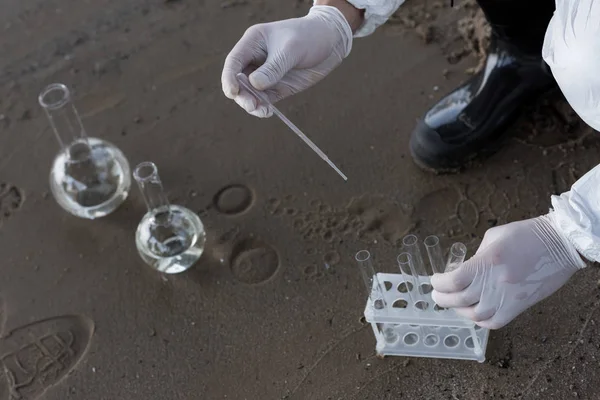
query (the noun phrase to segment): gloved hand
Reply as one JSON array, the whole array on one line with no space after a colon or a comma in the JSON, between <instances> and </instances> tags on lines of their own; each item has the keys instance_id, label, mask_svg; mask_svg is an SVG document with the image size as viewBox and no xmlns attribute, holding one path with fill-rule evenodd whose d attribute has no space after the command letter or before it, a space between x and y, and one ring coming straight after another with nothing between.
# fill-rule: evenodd
<instances>
[{"instance_id":1,"label":"gloved hand","mask_svg":"<svg viewBox=\"0 0 600 400\"><path fill-rule=\"evenodd\" d=\"M248 29L226 58L222 74L222 88L226 96L234 100L250 114L260 117L268 117L272 115L272 111L244 89L240 89L236 76L239 72L250 73L249 81L255 89L265 92L272 103L308 88L321 80L340 64L351 51L352 39L352 29L344 16L337 8L329 6L313 6L305 17L255 25Z\"/></svg>"},{"instance_id":2,"label":"gloved hand","mask_svg":"<svg viewBox=\"0 0 600 400\"><path fill-rule=\"evenodd\" d=\"M488 229L476 254L453 271L432 276L431 283L434 289L432 293L433 300L441 307L454 308L457 313L474 321L478 325L485 328L498 329L510 322L523 311L552 294L567 282L574 273L586 265L574 247L558 229L552 214Z\"/></svg>"}]
</instances>

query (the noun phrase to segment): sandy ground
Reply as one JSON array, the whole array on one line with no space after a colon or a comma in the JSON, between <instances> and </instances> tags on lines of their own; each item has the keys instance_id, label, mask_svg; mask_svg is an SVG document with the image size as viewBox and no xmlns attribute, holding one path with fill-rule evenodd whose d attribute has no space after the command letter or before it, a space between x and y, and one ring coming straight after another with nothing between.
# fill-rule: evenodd
<instances>
[{"instance_id":1,"label":"sandy ground","mask_svg":"<svg viewBox=\"0 0 600 400\"><path fill-rule=\"evenodd\" d=\"M598 275L593 267L576 275L566 287L501 330L492 332L485 363L375 357L372 331L360 321L366 295L351 255L367 247L386 265L392 265L397 240L408 232L443 235L445 242L465 241L473 252L487 227L547 212L551 193L560 193L598 161L599 137L583 125L558 95L531 106L496 156L456 176L432 176L413 166L406 146L414 121L441 96L469 76L465 71L478 67L485 30L477 20L460 20L477 12L471 6L451 11L444 2L413 0L373 37L356 41L352 56L324 83L283 103L280 107L314 139L350 178L346 184L276 120L261 120L248 116L220 93L220 69L225 55L248 25L306 13L308 2L255 1L61 0L4 0L0 20L0 301L0 356L10 374L0 372L0 400L113 399L423 399L598 398L600 343ZM58 146L35 99L43 86L57 80L70 85L89 134L114 142L127 154L132 165L148 159L157 163L172 201L198 211L207 227L210 242L200 264L186 273L165 279L143 264L136 253L133 233L145 209L137 189L115 214L97 221L79 220L61 211L49 194L48 171Z\"/></svg>"}]
</instances>

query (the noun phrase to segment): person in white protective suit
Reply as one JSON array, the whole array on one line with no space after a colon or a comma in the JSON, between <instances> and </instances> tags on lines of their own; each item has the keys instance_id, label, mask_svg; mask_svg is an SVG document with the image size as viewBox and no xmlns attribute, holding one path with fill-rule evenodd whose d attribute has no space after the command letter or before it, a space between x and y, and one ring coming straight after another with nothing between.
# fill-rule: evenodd
<instances>
[{"instance_id":1,"label":"person in white protective suit","mask_svg":"<svg viewBox=\"0 0 600 400\"><path fill-rule=\"evenodd\" d=\"M524 104L558 86L579 116L594 129L600 130L600 0L477 0L492 28L492 38L485 66L482 71L434 105L417 125L411 136L410 151L416 163L427 170L457 171L476 155L494 148ZM487 231L476 254L454 271L432 276L433 299L441 307L451 308L483 327L497 329L507 324L526 309L552 294L567 282L572 275L586 266L586 262L600 261L600 165L577 181L569 191L551 199L552 209L546 215L493 228ZM315 0L307 16L257 25L248 29L226 58L222 74L223 92L251 114L260 117L270 117L271 111L238 85L236 73L248 73L251 84L275 102L308 88L326 77L350 54L353 39L369 35L398 9L404 0Z\"/></svg>"}]
</instances>

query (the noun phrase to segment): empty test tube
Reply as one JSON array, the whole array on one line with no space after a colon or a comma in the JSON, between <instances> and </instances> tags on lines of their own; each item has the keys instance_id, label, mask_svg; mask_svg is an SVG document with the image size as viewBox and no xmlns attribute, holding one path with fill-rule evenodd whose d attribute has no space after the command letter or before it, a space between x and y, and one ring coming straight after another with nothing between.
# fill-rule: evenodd
<instances>
[{"instance_id":1,"label":"empty test tube","mask_svg":"<svg viewBox=\"0 0 600 400\"><path fill-rule=\"evenodd\" d=\"M417 236L412 234L404 237L402 243L402 251L410 254L413 268L413 273L418 280L418 276L428 276L424 261L422 256L418 238Z\"/></svg>"},{"instance_id":2,"label":"empty test tube","mask_svg":"<svg viewBox=\"0 0 600 400\"><path fill-rule=\"evenodd\" d=\"M475 354L480 355L483 353L483 349L473 326L471 329L470 327L471 338L473 342Z\"/></svg>"},{"instance_id":3,"label":"empty test tube","mask_svg":"<svg viewBox=\"0 0 600 400\"><path fill-rule=\"evenodd\" d=\"M467 247L463 243L457 242L452 245L449 254L447 264L446 262L445 272L449 272L454 270L458 268L465 260L467 251Z\"/></svg>"},{"instance_id":4,"label":"empty test tube","mask_svg":"<svg viewBox=\"0 0 600 400\"><path fill-rule=\"evenodd\" d=\"M445 272L450 272L458 268L465 260L467 251L467 247L463 243L457 242L452 245L449 253L448 260L446 265ZM476 332L474 327L469 328L471 335L471 339L473 342L474 350L475 354L480 355L483 351Z\"/></svg>"},{"instance_id":5,"label":"empty test tube","mask_svg":"<svg viewBox=\"0 0 600 400\"><path fill-rule=\"evenodd\" d=\"M443 259L443 255L441 247L439 237L431 235L427 237L424 242L433 273L443 273L445 268L445 264Z\"/></svg>"},{"instance_id":6,"label":"empty test tube","mask_svg":"<svg viewBox=\"0 0 600 400\"><path fill-rule=\"evenodd\" d=\"M412 257L408 252L404 252L399 254L397 258L398 265L401 273L405 282L410 282L414 285L415 281L413 274Z\"/></svg>"},{"instance_id":7,"label":"empty test tube","mask_svg":"<svg viewBox=\"0 0 600 400\"><path fill-rule=\"evenodd\" d=\"M420 299L419 291L416 290L418 298L413 297L412 287L417 288L418 281L414 279L413 272L414 266L413 268L412 257L408 252L404 252L399 254L397 258L398 265L402 275L404 281L406 292L409 297L411 304L413 304Z\"/></svg>"},{"instance_id":8,"label":"empty test tube","mask_svg":"<svg viewBox=\"0 0 600 400\"><path fill-rule=\"evenodd\" d=\"M409 298L412 307L422 311L427 309L429 305L419 289L417 285L419 284L418 275L412 276L418 279L411 281L411 277L406 275L404 271L414 271L414 267L411 254L404 252L398 255L397 260L399 267L404 279L404 283L406 286L406 292ZM422 338L424 338L430 332L430 328L428 327L419 326L418 329ZM409 283L415 286L409 286ZM417 290L412 290L414 288Z\"/></svg>"},{"instance_id":9,"label":"empty test tube","mask_svg":"<svg viewBox=\"0 0 600 400\"><path fill-rule=\"evenodd\" d=\"M366 288L373 305L375 309L380 310L386 308L386 303L383 295L384 291L383 288L379 282L372 264L370 252L366 250L360 250L355 257L356 261L361 273Z\"/></svg>"},{"instance_id":10,"label":"empty test tube","mask_svg":"<svg viewBox=\"0 0 600 400\"><path fill-rule=\"evenodd\" d=\"M382 332L384 338L387 343L393 343L397 341L399 337L397 333L395 331L393 325L385 325L384 323Z\"/></svg>"}]
</instances>

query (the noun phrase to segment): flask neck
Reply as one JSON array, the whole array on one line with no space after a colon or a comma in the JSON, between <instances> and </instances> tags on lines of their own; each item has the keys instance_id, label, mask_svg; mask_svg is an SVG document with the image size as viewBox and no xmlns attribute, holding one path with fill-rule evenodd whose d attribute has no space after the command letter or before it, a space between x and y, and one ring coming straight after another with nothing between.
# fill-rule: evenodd
<instances>
[{"instance_id":1,"label":"flask neck","mask_svg":"<svg viewBox=\"0 0 600 400\"><path fill-rule=\"evenodd\" d=\"M156 165L151 162L143 162L137 166L134 172L134 177L139 187L149 212L160 208L168 211L169 203L163 188Z\"/></svg>"},{"instance_id":2,"label":"flask neck","mask_svg":"<svg viewBox=\"0 0 600 400\"><path fill-rule=\"evenodd\" d=\"M72 101L70 93L67 87L62 84L51 84L44 89L40 94L38 100L45 112L49 121L51 127L62 149L66 154L69 160L75 162L87 160L90 155L89 145L87 139L84 128L79 115Z\"/></svg>"}]
</instances>

